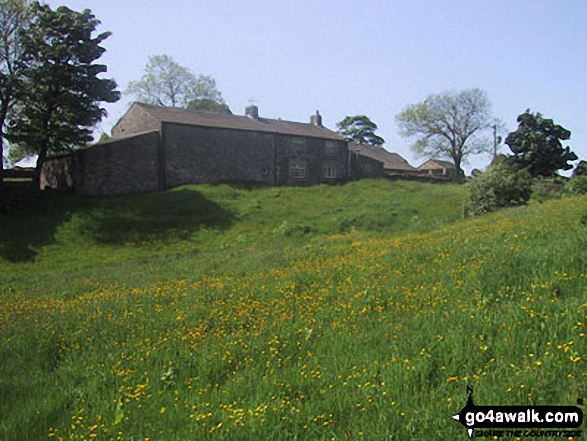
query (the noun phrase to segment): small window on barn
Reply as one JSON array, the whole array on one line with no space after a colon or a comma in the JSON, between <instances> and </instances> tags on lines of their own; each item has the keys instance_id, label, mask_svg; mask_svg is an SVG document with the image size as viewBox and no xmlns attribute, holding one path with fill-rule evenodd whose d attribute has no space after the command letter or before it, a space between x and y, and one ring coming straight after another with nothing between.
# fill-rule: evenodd
<instances>
[{"instance_id":1,"label":"small window on barn","mask_svg":"<svg viewBox=\"0 0 587 441\"><path fill-rule=\"evenodd\" d=\"M336 142L334 141L326 141L325 146L325 154L328 155L336 155L338 152L338 147Z\"/></svg>"},{"instance_id":2,"label":"small window on barn","mask_svg":"<svg viewBox=\"0 0 587 441\"><path fill-rule=\"evenodd\" d=\"M337 167L335 166L331 166L327 165L325 166L324 167L324 177L328 179L333 179L337 177Z\"/></svg>"},{"instance_id":3,"label":"small window on barn","mask_svg":"<svg viewBox=\"0 0 587 441\"><path fill-rule=\"evenodd\" d=\"M306 177L306 167L304 166L299 166L295 165L290 167L290 174L292 179L305 179Z\"/></svg>"},{"instance_id":4,"label":"small window on barn","mask_svg":"<svg viewBox=\"0 0 587 441\"><path fill-rule=\"evenodd\" d=\"M373 169L372 164L364 164L364 172L367 174L369 174L373 172Z\"/></svg>"},{"instance_id":5,"label":"small window on barn","mask_svg":"<svg viewBox=\"0 0 587 441\"><path fill-rule=\"evenodd\" d=\"M306 142L305 138L299 138L299 137L293 139L293 144L296 154L302 154L304 151Z\"/></svg>"},{"instance_id":6,"label":"small window on barn","mask_svg":"<svg viewBox=\"0 0 587 441\"><path fill-rule=\"evenodd\" d=\"M270 175L270 168L267 166L263 166L261 170L261 172L262 176L266 177Z\"/></svg>"}]
</instances>

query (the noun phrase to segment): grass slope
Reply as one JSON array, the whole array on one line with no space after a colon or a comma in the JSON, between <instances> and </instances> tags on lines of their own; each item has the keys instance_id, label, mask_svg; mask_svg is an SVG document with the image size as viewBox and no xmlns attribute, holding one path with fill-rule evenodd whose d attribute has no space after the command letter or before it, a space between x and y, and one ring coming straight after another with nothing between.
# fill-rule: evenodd
<instances>
[{"instance_id":1,"label":"grass slope","mask_svg":"<svg viewBox=\"0 0 587 441\"><path fill-rule=\"evenodd\" d=\"M465 385L474 385L478 404L572 404L585 393L585 316L587 305L586 198L564 198L461 222L463 187L365 181L337 187L239 189L231 186L194 186L161 193L115 198L58 198L36 211L1 217L0 272L0 359L0 440L72 439L139 440L362 439L457 439L466 433L450 416L462 408L466 399Z\"/></svg>"}]
</instances>

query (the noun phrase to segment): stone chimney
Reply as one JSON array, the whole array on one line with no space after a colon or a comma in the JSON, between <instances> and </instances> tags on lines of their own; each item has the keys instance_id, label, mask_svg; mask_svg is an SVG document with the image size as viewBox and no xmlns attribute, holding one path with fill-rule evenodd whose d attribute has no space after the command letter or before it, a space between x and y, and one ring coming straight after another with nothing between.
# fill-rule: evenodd
<instances>
[{"instance_id":1,"label":"stone chimney","mask_svg":"<svg viewBox=\"0 0 587 441\"><path fill-rule=\"evenodd\" d=\"M258 107L254 105L251 105L246 108L245 113L246 116L254 120L258 120L259 118Z\"/></svg>"},{"instance_id":2,"label":"stone chimney","mask_svg":"<svg viewBox=\"0 0 587 441\"><path fill-rule=\"evenodd\" d=\"M323 127L322 122L322 116L320 115L318 110L317 110L315 115L312 115L311 118L311 124L315 126L322 127Z\"/></svg>"}]
</instances>

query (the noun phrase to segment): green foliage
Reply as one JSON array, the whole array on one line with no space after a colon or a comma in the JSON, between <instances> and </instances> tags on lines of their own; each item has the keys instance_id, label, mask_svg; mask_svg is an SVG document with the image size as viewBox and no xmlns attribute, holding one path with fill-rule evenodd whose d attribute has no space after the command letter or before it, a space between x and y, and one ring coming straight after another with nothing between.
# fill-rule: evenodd
<instances>
[{"instance_id":1,"label":"green foliage","mask_svg":"<svg viewBox=\"0 0 587 441\"><path fill-rule=\"evenodd\" d=\"M528 172L524 171L503 162L499 162L490 167L488 171L473 179L469 188L469 196L467 204L467 212L471 215L477 215L493 211L499 208L523 205L527 203L532 193L532 180Z\"/></svg>"},{"instance_id":2,"label":"green foliage","mask_svg":"<svg viewBox=\"0 0 587 441\"><path fill-rule=\"evenodd\" d=\"M485 92L479 89L471 89L458 92L447 92L437 95L430 95L423 102L409 106L396 117L402 136L415 137L416 141L412 146L413 151L422 156L444 158L452 160L458 170L457 179L462 180L464 176L461 166L463 159L470 155L492 151L492 146L490 142L478 136L479 132L489 127L491 105Z\"/></svg>"},{"instance_id":3,"label":"green foliage","mask_svg":"<svg viewBox=\"0 0 587 441\"><path fill-rule=\"evenodd\" d=\"M200 98L191 101L188 103L187 108L189 110L202 111L228 114L232 114L228 105L222 102L219 102L209 98Z\"/></svg>"},{"instance_id":4,"label":"green foliage","mask_svg":"<svg viewBox=\"0 0 587 441\"><path fill-rule=\"evenodd\" d=\"M2 0L0 3L0 83L4 86L0 90L0 98L3 100L10 97L6 96L7 89L17 73L17 63L22 53L19 31L27 28L31 18L29 9L30 1L26 0Z\"/></svg>"},{"instance_id":5,"label":"green foliage","mask_svg":"<svg viewBox=\"0 0 587 441\"><path fill-rule=\"evenodd\" d=\"M578 160L577 156L567 147L563 148L561 141L570 139L571 132L563 127L554 123L552 119L544 119L540 113L532 114L529 110L518 116L518 129L508 135L505 142L514 154L509 160L521 169L527 169L533 177L553 177L558 170L569 170L574 167L567 162Z\"/></svg>"},{"instance_id":6,"label":"green foliage","mask_svg":"<svg viewBox=\"0 0 587 441\"><path fill-rule=\"evenodd\" d=\"M15 164L26 158L32 157L36 153L33 148L25 144L19 144L13 143L9 145L7 159L10 164Z\"/></svg>"},{"instance_id":7,"label":"green foliage","mask_svg":"<svg viewBox=\"0 0 587 441\"><path fill-rule=\"evenodd\" d=\"M106 66L94 63L106 50L99 45L111 34L103 33L93 37L96 28L100 23L90 11L76 12L62 6L54 11L48 6L34 3L32 7L33 18L28 29L21 32L23 55L19 61L20 73L18 95L20 104L9 128L12 140L33 148L38 155L37 174L47 154L80 147L92 140L92 128L106 113L100 106L101 102L116 102L120 96L116 90L116 82L98 77L107 70Z\"/></svg>"},{"instance_id":8,"label":"green foliage","mask_svg":"<svg viewBox=\"0 0 587 441\"><path fill-rule=\"evenodd\" d=\"M197 76L187 68L180 65L167 54L150 56L143 75L140 80L130 82L127 88L126 93L135 95L138 101L159 106L182 107L187 108L191 106L194 110L209 110L216 111L225 105L220 93L217 89L215 80L210 76L201 75Z\"/></svg>"},{"instance_id":9,"label":"green foliage","mask_svg":"<svg viewBox=\"0 0 587 441\"><path fill-rule=\"evenodd\" d=\"M541 203L553 199L559 199L572 194L568 188L568 183L559 181L560 177L557 178L544 180L542 179L533 179L532 192L530 202L537 201L535 202Z\"/></svg>"},{"instance_id":10,"label":"green foliage","mask_svg":"<svg viewBox=\"0 0 587 441\"><path fill-rule=\"evenodd\" d=\"M572 177L567 185L570 191L576 194L583 194L587 193L587 175L580 175Z\"/></svg>"},{"instance_id":11,"label":"green foliage","mask_svg":"<svg viewBox=\"0 0 587 441\"><path fill-rule=\"evenodd\" d=\"M10 114L15 102L15 91L18 87L18 83L20 72L19 63L23 53L21 32L27 30L31 19L29 0L0 0L0 7L0 157L2 161L0 165L0 171L6 162L10 164L12 158L4 158L5 123L10 119Z\"/></svg>"},{"instance_id":12,"label":"green foliage","mask_svg":"<svg viewBox=\"0 0 587 441\"><path fill-rule=\"evenodd\" d=\"M449 418L466 404L466 385L482 391L483 402L510 405L574 404L584 388L585 254L585 196L546 202L455 223L464 187L366 181L335 187L242 189L229 186L192 186L158 193L108 198L57 196L35 211L0 217L0 232L26 230L17 244L37 255L24 262L10 262L0 257L0 439L24 441L46 439L196 440L459 439L467 436L460 425ZM320 228L306 234L270 234L284 222ZM362 211L366 222L341 233L336 225ZM385 220L391 228L368 229ZM19 240L2 234L0 241ZM134 230L134 240L123 241Z\"/></svg>"},{"instance_id":13,"label":"green foliage","mask_svg":"<svg viewBox=\"0 0 587 441\"><path fill-rule=\"evenodd\" d=\"M581 160L573 171L573 176L580 176L587 175L587 161L583 160Z\"/></svg>"},{"instance_id":14,"label":"green foliage","mask_svg":"<svg viewBox=\"0 0 587 441\"><path fill-rule=\"evenodd\" d=\"M377 125L366 116L362 115L357 116L348 116L336 124L338 128L338 132L349 141L359 142L361 144L373 146L379 146L384 144L385 140L374 133L377 129Z\"/></svg>"}]
</instances>

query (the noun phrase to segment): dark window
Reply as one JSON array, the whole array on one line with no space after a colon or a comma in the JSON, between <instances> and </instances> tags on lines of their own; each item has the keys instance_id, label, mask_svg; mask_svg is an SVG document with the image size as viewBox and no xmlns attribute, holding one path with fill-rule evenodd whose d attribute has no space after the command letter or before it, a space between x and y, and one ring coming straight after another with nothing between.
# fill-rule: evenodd
<instances>
[{"instance_id":1,"label":"dark window","mask_svg":"<svg viewBox=\"0 0 587 441\"><path fill-rule=\"evenodd\" d=\"M329 179L333 179L337 177L337 167L335 166L325 165L324 168L324 177Z\"/></svg>"},{"instance_id":2,"label":"dark window","mask_svg":"<svg viewBox=\"0 0 587 441\"><path fill-rule=\"evenodd\" d=\"M336 142L334 141L326 141L325 146L325 154L328 155L336 155L338 152L338 146Z\"/></svg>"},{"instance_id":3,"label":"dark window","mask_svg":"<svg viewBox=\"0 0 587 441\"><path fill-rule=\"evenodd\" d=\"M294 151L295 149L296 154L303 154L305 149L305 138L294 138L293 141Z\"/></svg>"}]
</instances>

